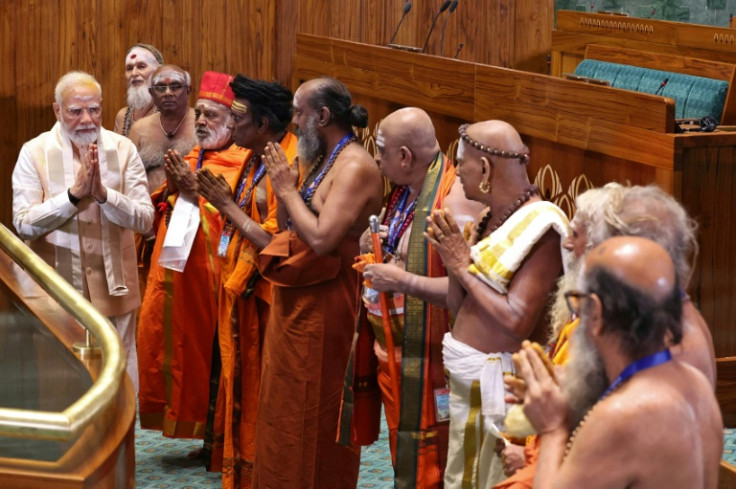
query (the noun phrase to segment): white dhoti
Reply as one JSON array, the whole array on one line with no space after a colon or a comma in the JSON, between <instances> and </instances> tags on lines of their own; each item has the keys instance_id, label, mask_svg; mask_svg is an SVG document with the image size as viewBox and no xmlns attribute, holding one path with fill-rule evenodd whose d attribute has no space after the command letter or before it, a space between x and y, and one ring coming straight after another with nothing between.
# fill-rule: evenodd
<instances>
[{"instance_id":1,"label":"white dhoti","mask_svg":"<svg viewBox=\"0 0 736 489\"><path fill-rule=\"evenodd\" d=\"M495 451L496 441L500 438L506 413L505 393L503 382L503 375L513 373L512 353L484 353L454 339L448 332L443 339L443 351L444 365L449 377L450 399L449 407L450 415L448 456L444 482L446 489L465 488L488 489L505 478L502 461Z\"/></svg>"}]
</instances>

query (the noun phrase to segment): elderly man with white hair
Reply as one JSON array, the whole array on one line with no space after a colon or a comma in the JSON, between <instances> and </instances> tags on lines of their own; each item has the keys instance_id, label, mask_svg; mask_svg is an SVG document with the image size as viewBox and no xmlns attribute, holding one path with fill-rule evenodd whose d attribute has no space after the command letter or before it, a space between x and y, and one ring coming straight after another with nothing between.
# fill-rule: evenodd
<instances>
[{"instance_id":1,"label":"elderly man with white hair","mask_svg":"<svg viewBox=\"0 0 736 489\"><path fill-rule=\"evenodd\" d=\"M92 75L74 70L64 75L56 85L53 107L57 122L52 129L27 142L22 148L12 175L13 199L13 223L19 235L29 241L30 247L87 298L103 314L109 318L120 334L127 352L128 371L137 390L138 381L135 336L135 311L141 303L137 280L134 232L143 233L149 230L153 220L154 210L147 192L145 170L135 147L128 139L101 127L102 111L102 94L100 86Z\"/></svg>"},{"instance_id":2,"label":"elderly man with white hair","mask_svg":"<svg viewBox=\"0 0 736 489\"><path fill-rule=\"evenodd\" d=\"M127 137L134 122L157 111L153 98L149 91L154 71L164 63L163 54L152 45L141 43L136 43L127 50L125 60L125 76L127 87L126 99L127 105L119 110L115 119L114 131Z\"/></svg>"}]
</instances>

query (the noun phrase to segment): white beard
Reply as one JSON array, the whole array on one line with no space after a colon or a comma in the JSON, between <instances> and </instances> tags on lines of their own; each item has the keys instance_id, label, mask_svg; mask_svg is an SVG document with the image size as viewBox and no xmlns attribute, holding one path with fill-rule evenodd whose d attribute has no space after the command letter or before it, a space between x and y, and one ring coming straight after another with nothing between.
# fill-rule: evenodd
<instances>
[{"instance_id":1,"label":"white beard","mask_svg":"<svg viewBox=\"0 0 736 489\"><path fill-rule=\"evenodd\" d=\"M571 429L577 426L584 416L596 403L609 385L603 361L590 336L588 322L583 314L581 320L570 339L570 357L564 368L561 386L570 406L571 412Z\"/></svg>"},{"instance_id":2,"label":"white beard","mask_svg":"<svg viewBox=\"0 0 736 489\"><path fill-rule=\"evenodd\" d=\"M200 146L205 149L220 149L231 139L231 130L224 124L211 131L203 130L197 130L197 136Z\"/></svg>"},{"instance_id":3,"label":"white beard","mask_svg":"<svg viewBox=\"0 0 736 489\"><path fill-rule=\"evenodd\" d=\"M97 141L99 134L99 128L93 124L82 126L78 126L77 129L85 129L94 128L97 130L92 133L78 133L75 131L69 131L65 124L61 121L60 125L63 133L78 147L89 146Z\"/></svg>"},{"instance_id":4,"label":"white beard","mask_svg":"<svg viewBox=\"0 0 736 489\"><path fill-rule=\"evenodd\" d=\"M150 107L153 103L153 99L146 84L136 87L131 85L127 91L127 105L134 110Z\"/></svg>"},{"instance_id":5,"label":"white beard","mask_svg":"<svg viewBox=\"0 0 736 489\"><path fill-rule=\"evenodd\" d=\"M297 131L298 141L297 150L300 160L308 164L314 163L320 155L322 155L324 151L323 145L317 133L317 126L318 118L316 114L308 120L304 128Z\"/></svg>"}]
</instances>

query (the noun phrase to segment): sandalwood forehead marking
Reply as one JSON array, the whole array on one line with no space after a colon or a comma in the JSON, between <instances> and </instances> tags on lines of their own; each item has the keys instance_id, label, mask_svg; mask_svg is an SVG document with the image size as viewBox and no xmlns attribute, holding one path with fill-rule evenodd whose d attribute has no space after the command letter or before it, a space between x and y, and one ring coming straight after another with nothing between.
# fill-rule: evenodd
<instances>
[{"instance_id":1,"label":"sandalwood forehead marking","mask_svg":"<svg viewBox=\"0 0 736 489\"><path fill-rule=\"evenodd\" d=\"M234 100L231 106L231 110L234 112L242 113L244 114L248 113L248 107L244 104L236 100Z\"/></svg>"}]
</instances>

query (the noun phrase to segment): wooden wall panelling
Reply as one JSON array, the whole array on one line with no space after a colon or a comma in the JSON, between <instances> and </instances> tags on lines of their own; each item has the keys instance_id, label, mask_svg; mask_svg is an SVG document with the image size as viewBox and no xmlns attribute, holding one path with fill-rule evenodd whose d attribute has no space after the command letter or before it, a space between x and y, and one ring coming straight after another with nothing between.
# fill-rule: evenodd
<instances>
[{"instance_id":1,"label":"wooden wall panelling","mask_svg":"<svg viewBox=\"0 0 736 489\"><path fill-rule=\"evenodd\" d=\"M715 390L723 416L725 426L736 426L736 356L730 357L718 358L716 362L717 377ZM736 467L730 477L736 484ZM731 488L736 487L736 485L724 486L718 487Z\"/></svg>"},{"instance_id":2,"label":"wooden wall panelling","mask_svg":"<svg viewBox=\"0 0 736 489\"><path fill-rule=\"evenodd\" d=\"M297 0L299 8L298 11L299 17L298 32L305 32L312 33L316 35L327 36L331 36L330 9L330 0Z\"/></svg>"},{"instance_id":3,"label":"wooden wall panelling","mask_svg":"<svg viewBox=\"0 0 736 489\"><path fill-rule=\"evenodd\" d=\"M698 235L700 247L700 256L691 281L690 291L713 333L717 357L736 355L736 331L730 318L736 317L736 284L733 279L736 268L736 257L733 252L736 241L736 228L731 225L736 217L736 197L732 191L736 186L736 150L727 143L736 144L736 135L720 134L721 146L682 148L683 159L689 161L683 168L682 202L688 212L699 224ZM693 134L690 138L678 137L683 144L692 140L703 139L703 135Z\"/></svg>"},{"instance_id":4,"label":"wooden wall panelling","mask_svg":"<svg viewBox=\"0 0 736 489\"><path fill-rule=\"evenodd\" d=\"M524 8L517 8L516 13L514 31L514 62L513 67L516 69L548 74L549 67L547 58L550 53L551 34L553 29L554 1L528 1L524 3Z\"/></svg>"},{"instance_id":5,"label":"wooden wall panelling","mask_svg":"<svg viewBox=\"0 0 736 489\"><path fill-rule=\"evenodd\" d=\"M265 34L274 40L274 47L275 59L273 60L274 70L273 76L283 85L289 87L291 83L291 75L293 59L296 51L296 34L297 30L291 27L299 25L299 4L298 0L280 0L274 12L275 20L275 25L270 27Z\"/></svg>"},{"instance_id":6,"label":"wooden wall panelling","mask_svg":"<svg viewBox=\"0 0 736 489\"><path fill-rule=\"evenodd\" d=\"M209 70L221 72L226 72L225 57L227 42L227 34L237 23L235 16L228 19L228 2L222 2L197 2L189 4L194 22L199 27L198 31L188 29L186 25L181 26L186 40L195 55L193 59L196 64L192 67L194 72L192 76L197 82L193 91L196 92L203 73ZM238 2L232 2L235 6Z\"/></svg>"},{"instance_id":7,"label":"wooden wall panelling","mask_svg":"<svg viewBox=\"0 0 736 489\"><path fill-rule=\"evenodd\" d=\"M100 3L100 39L98 52L100 71L97 75L103 87L103 126L111 130L114 125L114 118L118 110L126 105L125 54L129 47L136 43L141 42L153 45L163 53L165 62L171 62L171 56L164 46L162 29L163 21L162 0L143 1L111 0Z\"/></svg>"},{"instance_id":8,"label":"wooden wall panelling","mask_svg":"<svg viewBox=\"0 0 736 489\"><path fill-rule=\"evenodd\" d=\"M363 10L370 11L369 7L376 5L374 3L367 7L366 2L347 2L343 0L328 0L330 28L330 37L334 37L347 40L369 42L364 36L362 27L368 23L376 21L376 10L368 14Z\"/></svg>"},{"instance_id":9,"label":"wooden wall panelling","mask_svg":"<svg viewBox=\"0 0 736 489\"><path fill-rule=\"evenodd\" d=\"M189 72L191 78L192 90L188 103L193 104L196 99L196 94L201 74L199 72L199 47L193 44L192 39L196 37L190 29L190 26L199 26L201 21L197 7L201 3L194 0L161 0L162 4L161 30L163 39L162 48L166 64L174 64Z\"/></svg>"},{"instance_id":10,"label":"wooden wall panelling","mask_svg":"<svg viewBox=\"0 0 736 489\"><path fill-rule=\"evenodd\" d=\"M12 171L21 145L19 135L16 85L18 78L16 69L17 63L15 44L18 28L17 1L7 1L0 3L0 52L3 69L3 76L0 76L0 111L4 118L3 128L0 132L0 154L4 155L0 168L0 194L7 197L0 199L0 223L6 223L10 225L12 218L12 200L8 197L12 195L11 179Z\"/></svg>"}]
</instances>

